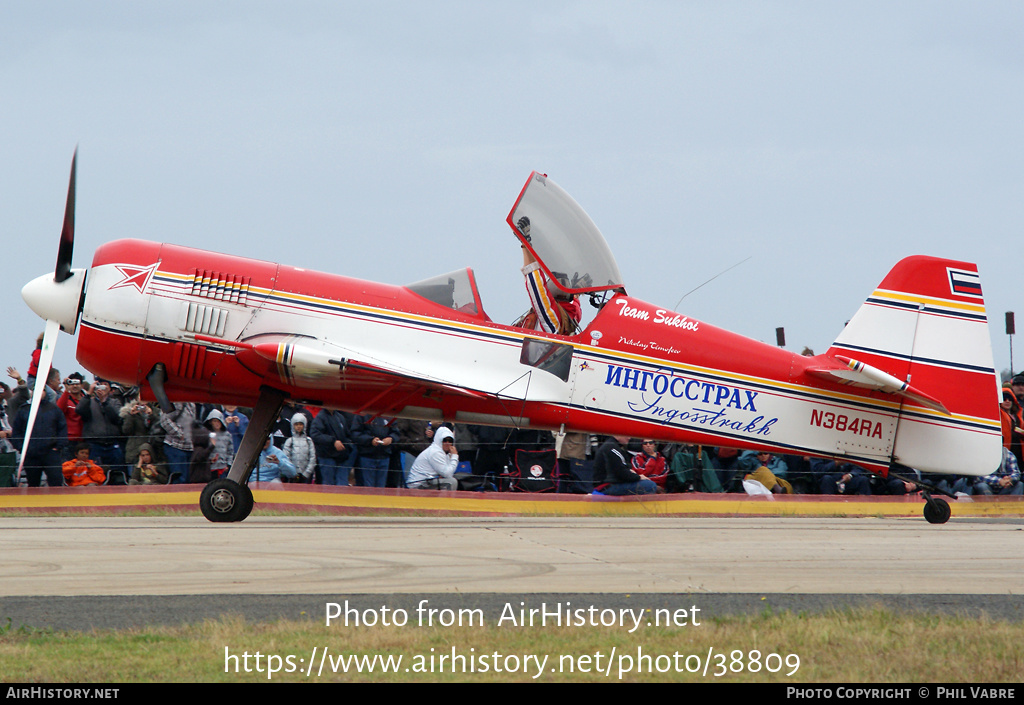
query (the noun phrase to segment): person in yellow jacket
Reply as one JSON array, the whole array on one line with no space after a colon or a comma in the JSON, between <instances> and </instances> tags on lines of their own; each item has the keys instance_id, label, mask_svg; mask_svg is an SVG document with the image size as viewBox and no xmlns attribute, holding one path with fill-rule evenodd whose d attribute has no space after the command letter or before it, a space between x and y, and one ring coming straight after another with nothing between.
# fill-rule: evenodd
<instances>
[{"instance_id":1,"label":"person in yellow jacket","mask_svg":"<svg viewBox=\"0 0 1024 705\"><path fill-rule=\"evenodd\" d=\"M743 478L746 480L754 480L761 483L769 491L774 494L793 494L793 489L789 482L781 478L779 478L770 470L764 465L762 465L753 472L748 474Z\"/></svg>"}]
</instances>

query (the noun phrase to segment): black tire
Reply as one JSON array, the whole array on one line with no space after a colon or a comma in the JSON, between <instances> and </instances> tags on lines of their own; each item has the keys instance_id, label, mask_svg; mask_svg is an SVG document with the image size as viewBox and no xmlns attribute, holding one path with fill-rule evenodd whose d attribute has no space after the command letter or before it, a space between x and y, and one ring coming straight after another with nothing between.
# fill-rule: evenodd
<instances>
[{"instance_id":1,"label":"black tire","mask_svg":"<svg viewBox=\"0 0 1024 705\"><path fill-rule=\"evenodd\" d=\"M241 485L244 504L244 512L238 521L241 521L248 517L254 507L254 498L251 490L247 484Z\"/></svg>"},{"instance_id":2,"label":"black tire","mask_svg":"<svg viewBox=\"0 0 1024 705\"><path fill-rule=\"evenodd\" d=\"M947 522L951 515L951 509L947 501L942 498L930 498L926 503L923 511L925 519L932 524L942 524Z\"/></svg>"},{"instance_id":3,"label":"black tire","mask_svg":"<svg viewBox=\"0 0 1024 705\"><path fill-rule=\"evenodd\" d=\"M220 478L209 482L202 492L200 499L200 507L204 516L211 522L238 522L244 520L250 513L254 505L253 495L247 485L241 485L231 480Z\"/></svg>"}]
</instances>

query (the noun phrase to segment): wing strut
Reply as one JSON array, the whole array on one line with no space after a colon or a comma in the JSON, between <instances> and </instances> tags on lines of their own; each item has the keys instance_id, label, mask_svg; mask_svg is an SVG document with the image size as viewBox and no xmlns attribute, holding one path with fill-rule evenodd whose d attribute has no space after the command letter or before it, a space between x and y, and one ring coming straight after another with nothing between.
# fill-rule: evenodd
<instances>
[{"instance_id":1,"label":"wing strut","mask_svg":"<svg viewBox=\"0 0 1024 705\"><path fill-rule=\"evenodd\" d=\"M517 378L496 392L495 397L498 402L502 407L512 424L514 428L519 429L523 426L526 401L528 397L530 383L532 379L532 370L528 370ZM504 402L501 393L525 377L526 379L526 389L522 396L520 410L518 418L514 417ZM514 397L508 397L510 400Z\"/></svg>"}]
</instances>

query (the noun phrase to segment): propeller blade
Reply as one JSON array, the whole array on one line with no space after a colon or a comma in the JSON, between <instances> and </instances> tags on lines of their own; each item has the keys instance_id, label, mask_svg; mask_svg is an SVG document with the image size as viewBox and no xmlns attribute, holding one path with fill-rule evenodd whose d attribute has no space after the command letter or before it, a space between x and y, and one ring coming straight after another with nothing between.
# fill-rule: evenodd
<instances>
[{"instance_id":1,"label":"propeller blade","mask_svg":"<svg viewBox=\"0 0 1024 705\"><path fill-rule=\"evenodd\" d=\"M76 186L77 147L76 147L72 162L66 206L54 277L54 282L61 283L70 277L74 243Z\"/></svg>"},{"instance_id":2,"label":"propeller blade","mask_svg":"<svg viewBox=\"0 0 1024 705\"><path fill-rule=\"evenodd\" d=\"M55 320L47 320L34 389L30 405L29 415L16 476L19 483L36 418L52 364L57 337L60 329L59 323Z\"/></svg>"}]
</instances>

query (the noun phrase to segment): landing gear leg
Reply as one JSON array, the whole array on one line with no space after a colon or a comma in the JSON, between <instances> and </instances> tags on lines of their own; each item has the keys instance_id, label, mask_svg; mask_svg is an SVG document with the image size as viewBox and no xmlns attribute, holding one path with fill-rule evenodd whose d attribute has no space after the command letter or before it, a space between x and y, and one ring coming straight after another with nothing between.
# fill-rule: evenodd
<instances>
[{"instance_id":1,"label":"landing gear leg","mask_svg":"<svg viewBox=\"0 0 1024 705\"><path fill-rule=\"evenodd\" d=\"M922 491L922 497L926 502L923 512L924 517L930 524L942 524L947 522L951 515L951 509L948 502L943 497L934 497L932 493L945 495L949 497L956 497L953 494L921 479L919 475L913 476L898 474L891 467L888 476L913 484ZM893 465L896 467L913 472L909 467Z\"/></svg>"},{"instance_id":2,"label":"landing gear leg","mask_svg":"<svg viewBox=\"0 0 1024 705\"><path fill-rule=\"evenodd\" d=\"M244 520L252 511L254 504L253 494L246 484L287 395L279 390L264 386L261 390L253 415L240 444L231 467L226 476L216 479L207 485L200 498L200 508L206 518L213 522L238 522Z\"/></svg>"}]
</instances>

